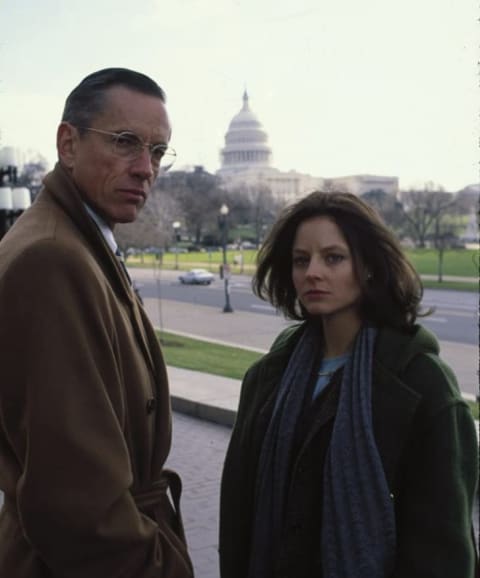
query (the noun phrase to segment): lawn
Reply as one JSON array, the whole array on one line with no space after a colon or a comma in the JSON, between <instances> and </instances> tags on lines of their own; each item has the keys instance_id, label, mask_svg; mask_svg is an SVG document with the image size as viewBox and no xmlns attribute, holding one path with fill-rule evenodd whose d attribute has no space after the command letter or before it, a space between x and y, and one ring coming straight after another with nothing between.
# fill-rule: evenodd
<instances>
[{"instance_id":1,"label":"lawn","mask_svg":"<svg viewBox=\"0 0 480 578\"><path fill-rule=\"evenodd\" d=\"M447 275L478 278L479 270L479 252L475 250L462 249L444 251L443 275ZM432 249L417 249L413 250L407 250L406 253L412 263L419 273L425 275L436 275L438 271L438 252Z\"/></svg>"},{"instance_id":2,"label":"lawn","mask_svg":"<svg viewBox=\"0 0 480 578\"><path fill-rule=\"evenodd\" d=\"M479 404L478 402L469 401L467 402L470 408L474 419L478 420L480 411Z\"/></svg>"},{"instance_id":3,"label":"lawn","mask_svg":"<svg viewBox=\"0 0 480 578\"><path fill-rule=\"evenodd\" d=\"M157 331L167 365L214 374L235 379L242 379L246 371L263 354L244 349L227 346L190 338L163 331Z\"/></svg>"},{"instance_id":4,"label":"lawn","mask_svg":"<svg viewBox=\"0 0 480 578\"><path fill-rule=\"evenodd\" d=\"M197 267L204 268L214 273L218 272L220 266L223 262L223 255L222 251L191 252L175 254L173 253L165 253L162 258L161 266L167 269L175 269L186 270ZM243 273L252 275L255 270L255 266L256 250L232 250L228 249L226 253L227 263L230 264L232 273L238 274ZM129 257L127 263L129 267L159 265L160 261L155 259L154 255L143 255L143 257L139 256ZM240 263L243 259L243 265Z\"/></svg>"}]
</instances>

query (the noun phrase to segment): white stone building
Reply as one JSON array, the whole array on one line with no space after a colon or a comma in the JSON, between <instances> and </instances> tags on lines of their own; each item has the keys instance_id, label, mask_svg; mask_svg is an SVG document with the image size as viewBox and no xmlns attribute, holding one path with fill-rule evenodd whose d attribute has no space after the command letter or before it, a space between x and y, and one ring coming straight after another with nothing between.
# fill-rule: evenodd
<instances>
[{"instance_id":1,"label":"white stone building","mask_svg":"<svg viewBox=\"0 0 480 578\"><path fill-rule=\"evenodd\" d=\"M269 189L277 200L288 203L309 192L323 187L324 179L320 177L314 177L294 171L282 172L272 166L272 150L268 142L268 136L262 125L250 108L248 95L245 90L243 97L243 108L232 118L225 136L225 145L220 151L221 167L216 174L221 177L224 188L231 190L237 189L252 190Z\"/></svg>"},{"instance_id":2,"label":"white stone building","mask_svg":"<svg viewBox=\"0 0 480 578\"><path fill-rule=\"evenodd\" d=\"M399 181L398 177L367 175L355 175L325 179L325 183L331 190L347 191L356 195L360 196L370 191L377 190L382 190L386 193L398 196L399 190Z\"/></svg>"},{"instance_id":3,"label":"white stone building","mask_svg":"<svg viewBox=\"0 0 480 578\"><path fill-rule=\"evenodd\" d=\"M285 172L272 167L272 150L268 142L268 136L261 123L250 108L248 95L246 90L243 95L243 107L232 119L225 135L225 144L220 153L221 167L216 174L221 177L223 186L230 190L254 190L269 189L277 200L283 203L289 203L316 189L335 189L348 191L359 196L368 191L381 189L387 193L397 195L399 183L397 177L370 175L355 175L328 179L292 171Z\"/></svg>"}]
</instances>

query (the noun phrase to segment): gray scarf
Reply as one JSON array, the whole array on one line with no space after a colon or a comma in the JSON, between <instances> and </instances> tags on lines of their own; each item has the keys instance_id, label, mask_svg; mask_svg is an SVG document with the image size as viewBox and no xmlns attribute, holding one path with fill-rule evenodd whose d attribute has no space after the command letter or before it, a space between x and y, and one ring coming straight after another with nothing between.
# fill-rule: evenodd
<instances>
[{"instance_id":1,"label":"gray scarf","mask_svg":"<svg viewBox=\"0 0 480 578\"><path fill-rule=\"evenodd\" d=\"M395 549L395 523L393 506L379 454L374 440L371 411L371 373L373 350L376 332L373 328L363 328L357 337L353 353L344 370L337 413L325 465L323 485L322 554L324 578L385 578L392 569ZM255 512L249 572L249 578L268 578L273 575L273 569L281 538L295 430L314 365L318 338L318 328L307 326L291 357L279 387L275 405L261 450L255 494Z\"/></svg>"},{"instance_id":2,"label":"gray scarf","mask_svg":"<svg viewBox=\"0 0 480 578\"><path fill-rule=\"evenodd\" d=\"M372 362L376 331L372 328L364 328L357 338L352 357L345 365L337 412L324 470L323 491L322 558L324 578L386 578L393 570L396 545L396 532L394 508L384 471L374 437L372 422L371 386Z\"/></svg>"}]
</instances>

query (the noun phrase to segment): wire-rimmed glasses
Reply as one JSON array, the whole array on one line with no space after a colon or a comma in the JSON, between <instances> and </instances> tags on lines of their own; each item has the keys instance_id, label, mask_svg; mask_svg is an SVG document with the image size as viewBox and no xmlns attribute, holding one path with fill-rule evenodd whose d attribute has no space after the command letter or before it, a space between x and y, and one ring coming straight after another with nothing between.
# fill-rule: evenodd
<instances>
[{"instance_id":1,"label":"wire-rimmed glasses","mask_svg":"<svg viewBox=\"0 0 480 578\"><path fill-rule=\"evenodd\" d=\"M170 169L174 163L176 158L176 151L171 147L163 143L151 144L144 141L137 135L131 131L113 132L107 131L90 127L77 127L77 128L110 136L111 138L112 152L117 156L133 160L141 156L145 147L149 150L152 166L157 170L161 169L164 172Z\"/></svg>"}]
</instances>

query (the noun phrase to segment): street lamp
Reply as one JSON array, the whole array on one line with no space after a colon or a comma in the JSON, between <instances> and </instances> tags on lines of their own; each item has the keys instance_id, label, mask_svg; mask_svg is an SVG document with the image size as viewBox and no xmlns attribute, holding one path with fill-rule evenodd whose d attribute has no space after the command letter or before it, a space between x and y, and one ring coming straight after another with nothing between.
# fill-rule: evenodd
<instances>
[{"instance_id":1,"label":"street lamp","mask_svg":"<svg viewBox=\"0 0 480 578\"><path fill-rule=\"evenodd\" d=\"M8 230L10 226L10 216L13 209L12 192L10 187L4 186L0 186L0 240L5 235Z\"/></svg>"},{"instance_id":2,"label":"street lamp","mask_svg":"<svg viewBox=\"0 0 480 578\"><path fill-rule=\"evenodd\" d=\"M24 210L28 209L31 203L31 197L29 189L25 187L12 187L9 185L15 185L17 177L17 168L10 165L6 169L0 168L0 239L4 236L9 229ZM7 183L3 182L5 176L9 177Z\"/></svg>"},{"instance_id":3,"label":"street lamp","mask_svg":"<svg viewBox=\"0 0 480 578\"><path fill-rule=\"evenodd\" d=\"M175 269L178 270L178 231L181 227L181 223L179 221L175 221L172 225L174 230L175 250Z\"/></svg>"},{"instance_id":4,"label":"street lamp","mask_svg":"<svg viewBox=\"0 0 480 578\"><path fill-rule=\"evenodd\" d=\"M230 270L227 260L226 248L228 235L228 217L229 209L225 202L220 208L218 221L222 236L222 243L223 259L222 274L224 282L225 294L225 305L223 311L226 313L233 312L230 302L229 288Z\"/></svg>"}]
</instances>

